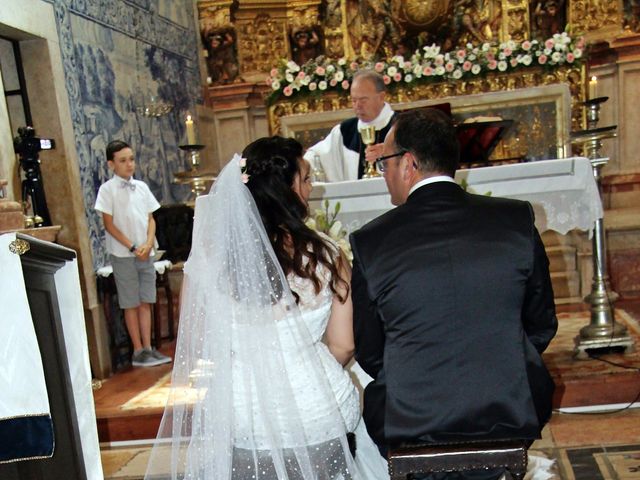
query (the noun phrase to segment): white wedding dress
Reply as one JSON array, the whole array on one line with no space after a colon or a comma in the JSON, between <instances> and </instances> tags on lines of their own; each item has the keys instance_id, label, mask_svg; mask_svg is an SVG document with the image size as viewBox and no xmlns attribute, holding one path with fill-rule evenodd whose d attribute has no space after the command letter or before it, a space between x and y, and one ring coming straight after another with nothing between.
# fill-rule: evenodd
<instances>
[{"instance_id":1,"label":"white wedding dress","mask_svg":"<svg viewBox=\"0 0 640 480\"><path fill-rule=\"evenodd\" d=\"M333 356L322 340L330 317L333 294L328 285L328 270L319 264L317 272L323 280L322 290L316 295L311 281L289 274L287 279L291 288L299 297L298 305L301 315L292 317L286 316L278 323L279 344L286 358L291 359L286 364L287 376L290 380L296 405L302 418L306 441L310 444L321 444L327 440L324 420L333 410L334 403L328 404L314 394L316 382L296 359L302 348L315 348L341 414L347 432L356 433L356 464L357 478L364 480L389 480L386 462L369 436L361 416L360 395L349 374ZM235 447L246 448L266 446L269 441L269 426L274 419L260 418L259 397L246 394L253 389L253 381L242 378L246 370L242 365L234 365L234 404L239 411L251 412L252 417L239 416L234 419ZM312 345L299 345L299 338L292 338L289 334L293 322L302 321L309 333ZM245 336L244 326L237 326L233 333L232 344L236 348L240 348ZM288 406L283 404L277 415L285 417L288 413ZM294 437L285 439L288 447L296 447Z\"/></svg>"}]
</instances>

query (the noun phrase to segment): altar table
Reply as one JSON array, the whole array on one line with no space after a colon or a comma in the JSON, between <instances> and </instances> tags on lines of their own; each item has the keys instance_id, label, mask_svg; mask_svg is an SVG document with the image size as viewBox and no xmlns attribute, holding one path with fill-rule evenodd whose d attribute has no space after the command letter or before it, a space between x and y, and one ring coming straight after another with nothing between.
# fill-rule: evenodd
<instances>
[{"instance_id":1,"label":"altar table","mask_svg":"<svg viewBox=\"0 0 640 480\"><path fill-rule=\"evenodd\" d=\"M591 232L596 220L603 217L602 203L589 159L582 157L548 160L516 164L460 170L456 172L455 179L459 184L464 178L469 192L529 201L533 206L536 217L536 225L540 233L551 229L563 235L574 228ZM329 183L315 183L309 202L311 213L324 207L325 200L329 201L329 211L333 212L336 202L340 202L340 211L337 217L348 232L354 231L381 214L393 208L384 179L381 177L354 181Z\"/></svg>"}]
</instances>

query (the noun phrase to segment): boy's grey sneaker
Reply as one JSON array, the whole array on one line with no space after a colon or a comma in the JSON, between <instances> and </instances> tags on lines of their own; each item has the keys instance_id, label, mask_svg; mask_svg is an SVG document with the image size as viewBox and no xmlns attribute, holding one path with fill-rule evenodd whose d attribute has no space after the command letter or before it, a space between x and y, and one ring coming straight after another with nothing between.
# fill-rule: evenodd
<instances>
[{"instance_id":1,"label":"boy's grey sneaker","mask_svg":"<svg viewBox=\"0 0 640 480\"><path fill-rule=\"evenodd\" d=\"M172 361L171 357L164 355L154 348L152 349L147 351L151 353L152 357L160 362L160 363L157 364L162 364L169 363Z\"/></svg>"},{"instance_id":2,"label":"boy's grey sneaker","mask_svg":"<svg viewBox=\"0 0 640 480\"><path fill-rule=\"evenodd\" d=\"M161 361L155 358L150 351L144 349L139 352L133 354L132 359L132 366L149 367L159 365L166 362Z\"/></svg>"}]
</instances>

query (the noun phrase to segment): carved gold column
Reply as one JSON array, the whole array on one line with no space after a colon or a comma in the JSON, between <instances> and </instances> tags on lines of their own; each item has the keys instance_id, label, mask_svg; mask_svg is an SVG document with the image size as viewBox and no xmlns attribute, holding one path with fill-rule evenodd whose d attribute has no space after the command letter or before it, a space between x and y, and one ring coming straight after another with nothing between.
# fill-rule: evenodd
<instances>
[{"instance_id":1,"label":"carved gold column","mask_svg":"<svg viewBox=\"0 0 640 480\"><path fill-rule=\"evenodd\" d=\"M530 38L530 19L529 2L526 0L502 0L502 21L500 35L500 41L512 40L517 41L522 41Z\"/></svg>"}]
</instances>

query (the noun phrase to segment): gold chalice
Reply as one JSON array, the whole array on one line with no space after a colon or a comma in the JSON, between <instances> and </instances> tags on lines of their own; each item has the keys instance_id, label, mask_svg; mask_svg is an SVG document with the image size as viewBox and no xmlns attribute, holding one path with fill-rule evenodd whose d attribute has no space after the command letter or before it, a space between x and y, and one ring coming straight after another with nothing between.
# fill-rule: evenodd
<instances>
[{"instance_id":1,"label":"gold chalice","mask_svg":"<svg viewBox=\"0 0 640 480\"><path fill-rule=\"evenodd\" d=\"M372 145L376 143L376 130L374 126L370 125L359 129L363 144L367 146ZM373 163L366 162L365 173L364 171L363 178L371 178L380 176L375 167L375 164Z\"/></svg>"}]
</instances>

